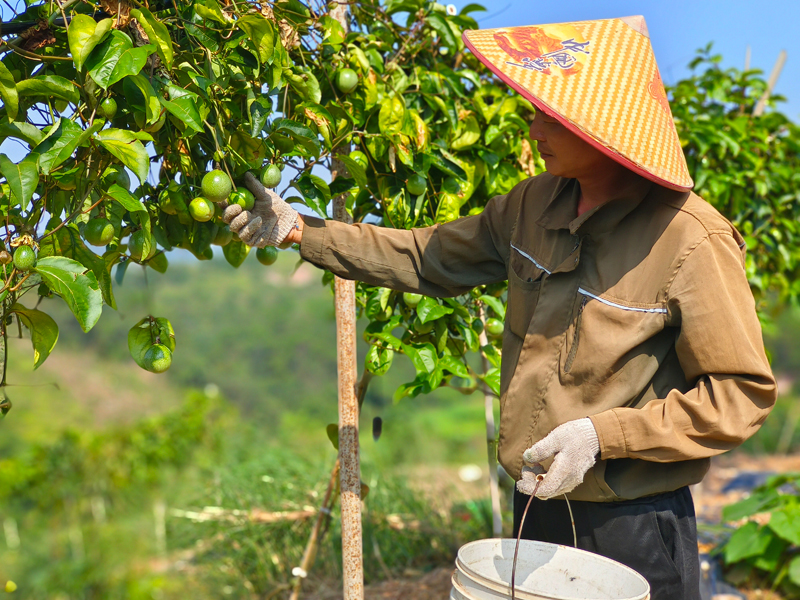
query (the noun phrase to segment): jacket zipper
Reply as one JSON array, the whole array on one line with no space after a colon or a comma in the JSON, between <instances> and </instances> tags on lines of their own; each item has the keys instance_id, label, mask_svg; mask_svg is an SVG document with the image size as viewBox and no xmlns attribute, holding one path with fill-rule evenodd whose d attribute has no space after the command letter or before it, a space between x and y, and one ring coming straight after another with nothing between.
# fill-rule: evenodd
<instances>
[{"instance_id":1,"label":"jacket zipper","mask_svg":"<svg viewBox=\"0 0 800 600\"><path fill-rule=\"evenodd\" d=\"M578 312L575 323L575 331L571 347L567 357L564 372L569 373L572 367L578 349L581 323L583 310L588 300L588 296L583 296Z\"/></svg>"}]
</instances>

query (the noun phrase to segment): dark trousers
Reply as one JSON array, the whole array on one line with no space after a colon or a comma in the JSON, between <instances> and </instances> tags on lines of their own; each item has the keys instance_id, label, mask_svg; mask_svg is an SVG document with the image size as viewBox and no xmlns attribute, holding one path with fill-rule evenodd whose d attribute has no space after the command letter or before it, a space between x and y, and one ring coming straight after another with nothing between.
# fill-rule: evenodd
<instances>
[{"instance_id":1,"label":"dark trousers","mask_svg":"<svg viewBox=\"0 0 800 600\"><path fill-rule=\"evenodd\" d=\"M652 600L699 600L699 563L694 505L688 486L675 491L634 500L606 503L571 501L575 522L578 548L608 557L632 568L645 577L650 584ZM573 546L573 533L566 501L562 498L543 501L535 497L525 519L521 538ZM515 490L514 501L514 536L516 537L525 507L530 497Z\"/></svg>"}]
</instances>

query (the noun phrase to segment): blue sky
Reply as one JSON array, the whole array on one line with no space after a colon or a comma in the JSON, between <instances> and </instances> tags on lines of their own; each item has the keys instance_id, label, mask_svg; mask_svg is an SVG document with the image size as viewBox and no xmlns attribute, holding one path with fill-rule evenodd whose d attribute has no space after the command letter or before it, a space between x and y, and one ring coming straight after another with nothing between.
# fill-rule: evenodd
<instances>
[{"instance_id":1,"label":"blue sky","mask_svg":"<svg viewBox=\"0 0 800 600\"><path fill-rule=\"evenodd\" d=\"M723 67L743 68L747 46L751 46L751 68L758 68L769 75L781 49L786 49L788 58L774 92L787 98L788 102L779 105L779 109L794 121L800 121L800 53L791 41L800 37L800 0L767 0L755 1L733 0L564 0L546 2L527 0L487 0L481 3L488 11L472 13L482 28L529 25L607 18L642 14L647 22L654 51L665 84L670 85L690 73L686 66L695 55L696 50L713 40L715 52L723 56ZM451 2L459 9L473 2L467 0Z\"/></svg>"}]
</instances>

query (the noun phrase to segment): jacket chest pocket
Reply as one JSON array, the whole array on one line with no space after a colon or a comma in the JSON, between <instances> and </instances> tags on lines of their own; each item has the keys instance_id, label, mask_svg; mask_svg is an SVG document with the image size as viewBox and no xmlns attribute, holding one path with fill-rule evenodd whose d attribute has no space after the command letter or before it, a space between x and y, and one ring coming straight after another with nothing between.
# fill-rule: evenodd
<instances>
[{"instance_id":1,"label":"jacket chest pocket","mask_svg":"<svg viewBox=\"0 0 800 600\"><path fill-rule=\"evenodd\" d=\"M518 337L524 339L534 314L538 301L540 288L545 271L532 262L512 250L512 256L509 267L508 278L508 296L506 322L506 329Z\"/></svg>"},{"instance_id":2,"label":"jacket chest pocket","mask_svg":"<svg viewBox=\"0 0 800 600\"><path fill-rule=\"evenodd\" d=\"M567 330L561 350L560 367L563 383L584 384L601 383L617 376L634 357L643 352L643 345L663 330L666 324L666 308L657 305L643 306L631 306L594 296L581 290L574 302L571 322Z\"/></svg>"}]
</instances>

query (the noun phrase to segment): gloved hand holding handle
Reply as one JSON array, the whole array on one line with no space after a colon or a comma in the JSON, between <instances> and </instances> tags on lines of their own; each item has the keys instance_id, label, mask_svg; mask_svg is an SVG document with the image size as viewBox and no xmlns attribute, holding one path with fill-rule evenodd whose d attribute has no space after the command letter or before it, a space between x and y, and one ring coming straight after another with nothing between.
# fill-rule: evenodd
<instances>
[{"instance_id":1,"label":"gloved hand holding handle","mask_svg":"<svg viewBox=\"0 0 800 600\"><path fill-rule=\"evenodd\" d=\"M590 418L584 418L564 423L555 428L544 438L523 453L523 459L534 467L523 468L522 478L517 482L517 489L524 494L531 495L536 482L535 474L545 473L539 462L555 457L537 491L536 496L542 499L552 498L570 492L581 483L587 471L594 465L600 449L598 435Z\"/></svg>"},{"instance_id":2,"label":"gloved hand holding handle","mask_svg":"<svg viewBox=\"0 0 800 600\"><path fill-rule=\"evenodd\" d=\"M227 206L223 214L223 219L245 244L260 248L267 246L277 246L285 241L300 242L299 235L291 235L302 223L298 213L276 193L264 187L249 171L244 176L245 185L253 194L255 198L255 203L251 211L246 211L238 204Z\"/></svg>"}]
</instances>

